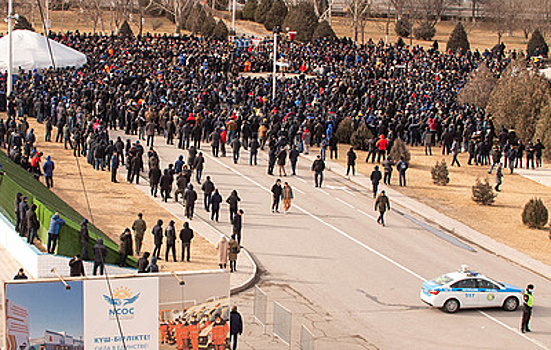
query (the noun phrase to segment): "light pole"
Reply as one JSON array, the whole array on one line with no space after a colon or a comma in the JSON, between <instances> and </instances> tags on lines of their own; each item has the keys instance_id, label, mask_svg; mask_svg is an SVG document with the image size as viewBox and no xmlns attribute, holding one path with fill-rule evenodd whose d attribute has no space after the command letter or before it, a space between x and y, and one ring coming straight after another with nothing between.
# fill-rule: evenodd
<instances>
[{"instance_id":1,"label":"light pole","mask_svg":"<svg viewBox=\"0 0 551 350\"><path fill-rule=\"evenodd\" d=\"M235 24L236 6L236 0L233 0L232 3L232 36L234 36L236 35L235 28Z\"/></svg>"},{"instance_id":2,"label":"light pole","mask_svg":"<svg viewBox=\"0 0 551 350\"><path fill-rule=\"evenodd\" d=\"M272 100L275 104L276 94L276 85L277 79L276 75L277 71L277 40L278 36L281 31L281 29L278 25L273 28L274 38L274 46L273 65L273 69L272 96Z\"/></svg>"},{"instance_id":3,"label":"light pole","mask_svg":"<svg viewBox=\"0 0 551 350\"><path fill-rule=\"evenodd\" d=\"M13 14L13 0L9 0L7 22L8 20L8 54L8 62L7 72L8 74L7 79L7 83L6 92L8 98L11 94L13 85L13 47L12 32L12 28L13 20L18 18L18 16Z\"/></svg>"}]
</instances>

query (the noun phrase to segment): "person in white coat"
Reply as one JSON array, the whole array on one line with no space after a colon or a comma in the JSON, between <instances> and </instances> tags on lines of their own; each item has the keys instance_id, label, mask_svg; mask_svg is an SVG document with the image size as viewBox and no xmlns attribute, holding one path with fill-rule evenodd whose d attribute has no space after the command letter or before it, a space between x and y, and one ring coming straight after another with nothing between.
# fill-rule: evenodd
<instances>
[{"instance_id":1,"label":"person in white coat","mask_svg":"<svg viewBox=\"0 0 551 350\"><path fill-rule=\"evenodd\" d=\"M219 261L219 268L222 269L226 269L227 264L228 256L229 245L227 237L225 235L221 235L220 238L215 247L218 251Z\"/></svg>"}]
</instances>

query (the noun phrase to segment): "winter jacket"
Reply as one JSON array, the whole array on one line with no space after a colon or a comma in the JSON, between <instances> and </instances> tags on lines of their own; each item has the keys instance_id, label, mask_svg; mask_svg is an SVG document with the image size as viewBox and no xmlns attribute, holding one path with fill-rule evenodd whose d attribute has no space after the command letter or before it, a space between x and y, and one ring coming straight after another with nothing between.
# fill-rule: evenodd
<instances>
[{"instance_id":1,"label":"winter jacket","mask_svg":"<svg viewBox=\"0 0 551 350\"><path fill-rule=\"evenodd\" d=\"M55 235L59 235L59 233L61 226L65 224L65 221L58 216L59 215L55 215L51 217L48 233L48 234Z\"/></svg>"}]
</instances>

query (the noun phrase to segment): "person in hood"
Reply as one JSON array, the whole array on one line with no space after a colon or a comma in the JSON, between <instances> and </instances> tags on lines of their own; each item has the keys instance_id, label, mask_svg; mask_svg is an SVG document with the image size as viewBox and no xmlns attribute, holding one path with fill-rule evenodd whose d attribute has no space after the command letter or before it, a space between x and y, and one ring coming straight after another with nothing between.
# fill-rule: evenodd
<instances>
[{"instance_id":1,"label":"person in hood","mask_svg":"<svg viewBox=\"0 0 551 350\"><path fill-rule=\"evenodd\" d=\"M161 251L161 247L163 242L163 231L162 224L163 226L163 221L159 219L156 224L152 229L152 234L154 237L154 243L155 247L152 255L157 258L158 258Z\"/></svg>"},{"instance_id":2,"label":"person in hood","mask_svg":"<svg viewBox=\"0 0 551 350\"><path fill-rule=\"evenodd\" d=\"M146 269L148 273L154 273L159 272L159 268L157 264L157 257L155 256L153 256L151 260L151 262Z\"/></svg>"},{"instance_id":3,"label":"person in hood","mask_svg":"<svg viewBox=\"0 0 551 350\"><path fill-rule=\"evenodd\" d=\"M26 214L27 226L27 243L32 244L33 244L37 231L40 227L40 223L38 219L37 218L36 212L37 206L34 204L32 204L30 209L28 210Z\"/></svg>"},{"instance_id":4,"label":"person in hood","mask_svg":"<svg viewBox=\"0 0 551 350\"><path fill-rule=\"evenodd\" d=\"M52 188L53 186L53 172L55 168L54 162L51 160L51 156L49 154L46 158L46 162L43 165L44 176L46 183L47 188Z\"/></svg>"},{"instance_id":5,"label":"person in hood","mask_svg":"<svg viewBox=\"0 0 551 350\"><path fill-rule=\"evenodd\" d=\"M107 249L105 245L103 244L103 240L102 238L98 238L97 242L94 246L93 248L94 256L94 260L93 275L96 276L98 268L99 268L100 275L104 275L105 259L107 255Z\"/></svg>"},{"instance_id":6,"label":"person in hood","mask_svg":"<svg viewBox=\"0 0 551 350\"><path fill-rule=\"evenodd\" d=\"M138 273L145 273L147 272L147 268L149 265L149 261L150 253L148 252L144 252L142 256L142 257L139 258L137 263L138 269Z\"/></svg>"},{"instance_id":7,"label":"person in hood","mask_svg":"<svg viewBox=\"0 0 551 350\"><path fill-rule=\"evenodd\" d=\"M59 237L59 234L61 226L65 225L65 220L61 219L58 213L55 213L51 218L48 233L48 238L47 249L49 254L54 254L57 245L57 241Z\"/></svg>"}]
</instances>

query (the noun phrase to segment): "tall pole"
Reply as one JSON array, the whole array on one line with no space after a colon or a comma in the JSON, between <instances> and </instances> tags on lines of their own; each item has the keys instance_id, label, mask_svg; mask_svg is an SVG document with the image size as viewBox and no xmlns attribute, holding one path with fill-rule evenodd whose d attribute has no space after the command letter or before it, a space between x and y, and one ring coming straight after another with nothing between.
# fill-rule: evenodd
<instances>
[{"instance_id":1,"label":"tall pole","mask_svg":"<svg viewBox=\"0 0 551 350\"><path fill-rule=\"evenodd\" d=\"M14 18L13 9L13 0L9 0L8 11L8 46L9 44L8 53L8 67L7 71L8 75L7 80L7 89L6 93L8 97L11 95L12 90L13 72L12 73L13 65L13 53L12 30L13 16Z\"/></svg>"},{"instance_id":2,"label":"tall pole","mask_svg":"<svg viewBox=\"0 0 551 350\"><path fill-rule=\"evenodd\" d=\"M276 85L277 77L276 79L277 67L277 39L278 35L277 31L274 31L274 42L273 69L273 77L272 96L272 100L275 104L276 94Z\"/></svg>"},{"instance_id":3,"label":"tall pole","mask_svg":"<svg viewBox=\"0 0 551 350\"><path fill-rule=\"evenodd\" d=\"M45 1L46 11L46 35L48 38L49 34L49 30L51 26L49 16L49 0L47 0Z\"/></svg>"},{"instance_id":4,"label":"tall pole","mask_svg":"<svg viewBox=\"0 0 551 350\"><path fill-rule=\"evenodd\" d=\"M235 28L235 24L236 6L236 0L233 0L232 3L232 36L234 36L236 35Z\"/></svg>"}]
</instances>

